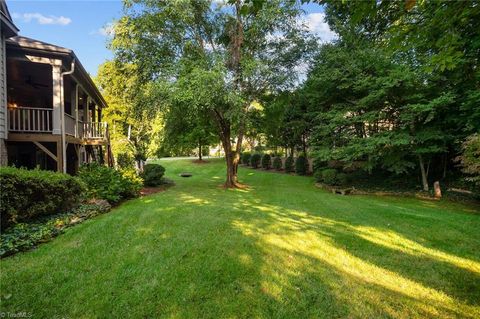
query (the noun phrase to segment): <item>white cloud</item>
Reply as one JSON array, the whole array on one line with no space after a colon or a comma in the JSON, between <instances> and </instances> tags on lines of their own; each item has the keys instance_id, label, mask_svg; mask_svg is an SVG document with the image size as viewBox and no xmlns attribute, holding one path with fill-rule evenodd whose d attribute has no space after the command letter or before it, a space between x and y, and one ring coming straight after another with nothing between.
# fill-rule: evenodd
<instances>
[{"instance_id":1,"label":"white cloud","mask_svg":"<svg viewBox=\"0 0 480 319\"><path fill-rule=\"evenodd\" d=\"M36 21L38 24L45 25L60 25L64 26L69 24L73 21L70 18L62 16L58 16L50 15L46 16L40 13L25 13L21 14L17 13L14 13L13 16L14 19L17 19L22 21L28 23L32 21Z\"/></svg>"},{"instance_id":2,"label":"white cloud","mask_svg":"<svg viewBox=\"0 0 480 319\"><path fill-rule=\"evenodd\" d=\"M102 36L109 37L113 36L115 32L114 27L114 23L107 23L107 24L100 28L89 33L92 35L98 35Z\"/></svg>"},{"instance_id":3,"label":"white cloud","mask_svg":"<svg viewBox=\"0 0 480 319\"><path fill-rule=\"evenodd\" d=\"M311 13L306 16L305 23L308 28L311 32L316 34L323 42L329 42L337 38L337 34L330 29L328 24L325 20L325 13Z\"/></svg>"}]
</instances>

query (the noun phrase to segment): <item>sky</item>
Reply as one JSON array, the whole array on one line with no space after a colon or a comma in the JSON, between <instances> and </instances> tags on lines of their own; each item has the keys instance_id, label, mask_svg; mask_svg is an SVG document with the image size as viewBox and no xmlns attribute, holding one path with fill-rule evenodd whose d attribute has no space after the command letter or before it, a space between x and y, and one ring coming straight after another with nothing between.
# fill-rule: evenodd
<instances>
[{"instance_id":1,"label":"sky","mask_svg":"<svg viewBox=\"0 0 480 319\"><path fill-rule=\"evenodd\" d=\"M82 64L91 75L96 75L98 66L108 59L112 59L112 53L107 47L109 25L122 16L122 2L118 0L99 0L95 1L83 0L59 0L55 1L45 0L28 1L24 0L7 0L6 2L15 24L20 30L19 35L24 36L71 49L76 53ZM316 4L303 5L306 14L305 20L311 31L316 33L322 41L330 41L335 36L324 21L322 7Z\"/></svg>"}]
</instances>

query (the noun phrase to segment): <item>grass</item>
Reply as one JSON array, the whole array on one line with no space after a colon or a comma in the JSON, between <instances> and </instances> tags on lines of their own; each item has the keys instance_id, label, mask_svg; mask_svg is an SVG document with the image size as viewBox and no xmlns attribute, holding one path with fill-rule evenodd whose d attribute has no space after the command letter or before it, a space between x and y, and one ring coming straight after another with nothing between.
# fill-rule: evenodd
<instances>
[{"instance_id":1,"label":"grass","mask_svg":"<svg viewBox=\"0 0 480 319\"><path fill-rule=\"evenodd\" d=\"M199 166L186 161L163 161L168 176L178 184L167 191L127 202L111 212L68 230L66 234L32 251L1 260L1 312L27 312L35 318L158 318L253 318L480 318L480 216L477 208L446 202L425 201L409 198L334 195L315 188L311 178L270 173L244 168L240 170L241 181L251 186L245 190L224 190L219 185L224 181L224 164L218 160ZM185 170L195 174L190 178L181 178L177 175Z\"/></svg>"}]
</instances>

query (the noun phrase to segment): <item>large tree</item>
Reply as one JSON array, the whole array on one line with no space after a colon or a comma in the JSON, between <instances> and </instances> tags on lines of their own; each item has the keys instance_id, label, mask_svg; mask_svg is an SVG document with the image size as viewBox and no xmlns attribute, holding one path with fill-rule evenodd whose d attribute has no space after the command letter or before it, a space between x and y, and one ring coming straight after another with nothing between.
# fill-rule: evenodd
<instances>
[{"instance_id":1,"label":"large tree","mask_svg":"<svg viewBox=\"0 0 480 319\"><path fill-rule=\"evenodd\" d=\"M176 91L183 102L189 102L192 108L209 115L215 124L226 155L227 176L225 186L234 187L238 186L237 171L242 142L248 122L251 103L267 92L272 92L292 86L296 83L296 69L316 42L309 35L305 27L298 19L302 12L297 2L288 0L259 1L253 0L230 0L223 3L203 0L155 1L145 0L125 1L125 14L116 25L112 46L117 60L132 62L139 66L140 76L144 81L167 81L182 89Z\"/></svg>"},{"instance_id":2,"label":"large tree","mask_svg":"<svg viewBox=\"0 0 480 319\"><path fill-rule=\"evenodd\" d=\"M163 124L160 110L164 108L164 100L157 95L165 91L150 83L143 83L138 76L138 66L132 63L122 63L118 61L107 61L99 67L96 81L109 105L104 112L104 117L111 128L111 137L115 153L134 157L138 169L143 169L143 164L147 157L155 153L155 147L151 143L156 139Z\"/></svg>"}]
</instances>

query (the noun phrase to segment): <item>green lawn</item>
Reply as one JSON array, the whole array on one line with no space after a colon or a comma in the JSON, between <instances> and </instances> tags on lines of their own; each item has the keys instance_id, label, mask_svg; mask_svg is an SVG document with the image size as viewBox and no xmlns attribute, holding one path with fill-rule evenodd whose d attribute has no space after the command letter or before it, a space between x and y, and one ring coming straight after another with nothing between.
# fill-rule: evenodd
<instances>
[{"instance_id":1,"label":"green lawn","mask_svg":"<svg viewBox=\"0 0 480 319\"><path fill-rule=\"evenodd\" d=\"M109 213L72 228L63 235L32 251L1 260L1 311L13 313L26 311L36 318L157 318L272 318L416 318L480 318L480 214L472 207L449 203L402 198L333 195L314 187L312 178L291 176L244 168L240 170L241 181L251 186L248 190L224 190L219 185L224 181L224 164L218 160L206 165L192 164L188 161L161 161L167 170L167 176L175 180L177 185L165 192L127 202ZM181 171L190 171L195 175L190 178L176 177Z\"/></svg>"}]
</instances>

